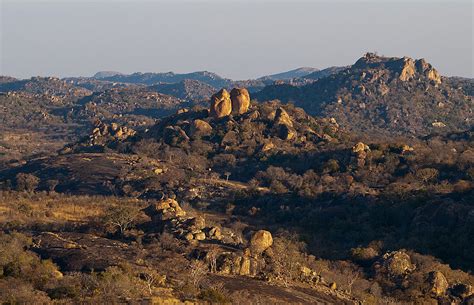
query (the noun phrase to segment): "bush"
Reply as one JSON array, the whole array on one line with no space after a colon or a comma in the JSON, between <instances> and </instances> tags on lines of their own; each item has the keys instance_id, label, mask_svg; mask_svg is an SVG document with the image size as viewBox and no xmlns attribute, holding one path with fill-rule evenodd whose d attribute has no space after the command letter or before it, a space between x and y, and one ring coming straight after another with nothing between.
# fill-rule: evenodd
<instances>
[{"instance_id":1,"label":"bush","mask_svg":"<svg viewBox=\"0 0 474 305\"><path fill-rule=\"evenodd\" d=\"M24 173L20 173L16 175L16 190L21 191L33 192L38 186L40 179L37 177L31 174Z\"/></svg>"}]
</instances>

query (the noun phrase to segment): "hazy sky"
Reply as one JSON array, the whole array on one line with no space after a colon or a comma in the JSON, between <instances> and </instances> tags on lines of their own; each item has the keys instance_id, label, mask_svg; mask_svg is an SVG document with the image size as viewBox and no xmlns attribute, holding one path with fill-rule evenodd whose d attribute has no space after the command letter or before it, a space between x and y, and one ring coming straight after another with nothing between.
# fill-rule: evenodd
<instances>
[{"instance_id":1,"label":"hazy sky","mask_svg":"<svg viewBox=\"0 0 474 305\"><path fill-rule=\"evenodd\" d=\"M213 71L225 77L240 79L251 78L304 66L323 68L330 66L352 64L366 51L376 51L380 54L394 56L424 57L444 74L473 77L473 12L472 1L447 0L443 1L340 1L232 1L228 0L212 1L118 1L110 0L80 1L76 0L48 1L1 0L1 59L0 74L24 78L37 75L74 76L89 76L100 70L112 70L126 73L137 72L188 72L200 70Z\"/></svg>"}]
</instances>

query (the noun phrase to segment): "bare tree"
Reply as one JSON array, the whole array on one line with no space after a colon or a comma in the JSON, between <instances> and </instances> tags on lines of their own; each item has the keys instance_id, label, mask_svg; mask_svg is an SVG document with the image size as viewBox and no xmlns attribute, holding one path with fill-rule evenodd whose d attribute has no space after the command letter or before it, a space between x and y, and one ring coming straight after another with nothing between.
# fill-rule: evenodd
<instances>
[{"instance_id":1,"label":"bare tree","mask_svg":"<svg viewBox=\"0 0 474 305\"><path fill-rule=\"evenodd\" d=\"M199 260L195 260L191 261L188 267L189 276L191 281L191 284L196 287L199 287L200 284L204 278L207 273L207 267L205 263Z\"/></svg>"},{"instance_id":2,"label":"bare tree","mask_svg":"<svg viewBox=\"0 0 474 305\"><path fill-rule=\"evenodd\" d=\"M148 291L150 295L152 295L153 289L156 285L164 284L164 283L166 276L160 275L155 269L151 268L147 268L144 272L141 273L141 277L145 284Z\"/></svg>"},{"instance_id":3,"label":"bare tree","mask_svg":"<svg viewBox=\"0 0 474 305\"><path fill-rule=\"evenodd\" d=\"M206 255L206 261L207 261L209 265L209 269L211 273L213 273L217 272L217 260L219 252L219 247L218 247L215 245L211 245L210 249L209 250Z\"/></svg>"},{"instance_id":4,"label":"bare tree","mask_svg":"<svg viewBox=\"0 0 474 305\"><path fill-rule=\"evenodd\" d=\"M131 206L117 206L109 209L106 214L104 218L106 224L111 225L115 227L119 230L120 234L123 235L125 231L132 227L133 223L138 215L140 211L136 208Z\"/></svg>"}]
</instances>

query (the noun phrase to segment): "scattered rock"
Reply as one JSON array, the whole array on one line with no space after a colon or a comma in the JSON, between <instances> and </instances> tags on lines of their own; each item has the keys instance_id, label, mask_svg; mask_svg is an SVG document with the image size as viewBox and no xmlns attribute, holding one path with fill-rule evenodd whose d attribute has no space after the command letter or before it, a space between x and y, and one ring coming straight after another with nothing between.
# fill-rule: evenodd
<instances>
[{"instance_id":1,"label":"scattered rock","mask_svg":"<svg viewBox=\"0 0 474 305\"><path fill-rule=\"evenodd\" d=\"M232 105L232 113L235 114L242 114L248 111L248 109L250 105L250 96L248 90L244 88L233 88L230 93L230 97Z\"/></svg>"},{"instance_id":2,"label":"scattered rock","mask_svg":"<svg viewBox=\"0 0 474 305\"><path fill-rule=\"evenodd\" d=\"M206 236L204 232L198 232L194 234L194 239L200 241L205 240L206 238Z\"/></svg>"},{"instance_id":3,"label":"scattered rock","mask_svg":"<svg viewBox=\"0 0 474 305\"><path fill-rule=\"evenodd\" d=\"M270 150L274 148L276 146L271 142L271 141L264 144L263 145L261 149L262 152L265 152Z\"/></svg>"},{"instance_id":4,"label":"scattered rock","mask_svg":"<svg viewBox=\"0 0 474 305\"><path fill-rule=\"evenodd\" d=\"M357 154L362 153L360 152L365 152L370 151L370 147L362 142L358 142L355 146L352 147L352 152L356 153Z\"/></svg>"},{"instance_id":5,"label":"scattered rock","mask_svg":"<svg viewBox=\"0 0 474 305\"><path fill-rule=\"evenodd\" d=\"M446 123L445 125L443 122L436 121L432 123L432 126L434 127L443 128L441 127L446 127Z\"/></svg>"}]
</instances>

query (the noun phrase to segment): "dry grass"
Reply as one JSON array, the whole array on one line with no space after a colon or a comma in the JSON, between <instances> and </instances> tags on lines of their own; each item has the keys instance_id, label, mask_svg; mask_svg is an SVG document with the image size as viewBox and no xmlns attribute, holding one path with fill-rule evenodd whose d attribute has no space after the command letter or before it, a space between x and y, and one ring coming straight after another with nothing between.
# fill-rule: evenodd
<instances>
[{"instance_id":1,"label":"dry grass","mask_svg":"<svg viewBox=\"0 0 474 305\"><path fill-rule=\"evenodd\" d=\"M84 223L91 219L101 216L105 210L114 205L135 205L141 207L145 206L146 202L137 199L97 196L77 196L54 193L38 193L32 194L13 192L0 192L0 225L14 221L24 224L35 223Z\"/></svg>"}]
</instances>

